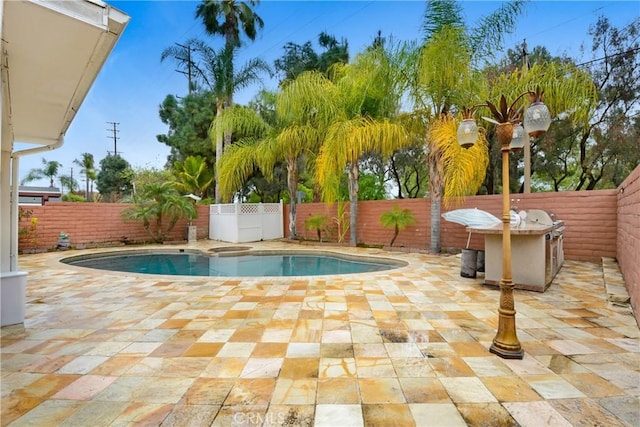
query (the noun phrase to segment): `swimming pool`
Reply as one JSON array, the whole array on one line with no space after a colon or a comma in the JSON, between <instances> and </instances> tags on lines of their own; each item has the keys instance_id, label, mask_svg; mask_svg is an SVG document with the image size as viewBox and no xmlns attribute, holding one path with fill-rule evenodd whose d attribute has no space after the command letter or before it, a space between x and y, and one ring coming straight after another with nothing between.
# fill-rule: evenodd
<instances>
[{"instance_id":1,"label":"swimming pool","mask_svg":"<svg viewBox=\"0 0 640 427\"><path fill-rule=\"evenodd\" d=\"M383 271L401 267L407 264L401 261L383 258L349 256L333 253L312 251L298 252L281 251L277 252L252 251L245 253L219 253L211 255L200 252L147 252L126 251L124 252L113 252L66 258L61 262L71 265L103 270L148 274L202 276L227 277L279 277L348 274Z\"/></svg>"}]
</instances>

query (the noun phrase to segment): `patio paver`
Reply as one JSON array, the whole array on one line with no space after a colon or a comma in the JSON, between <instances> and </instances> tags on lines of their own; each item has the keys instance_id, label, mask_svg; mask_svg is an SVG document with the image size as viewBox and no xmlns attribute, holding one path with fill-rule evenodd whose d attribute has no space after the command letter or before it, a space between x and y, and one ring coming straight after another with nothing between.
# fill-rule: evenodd
<instances>
[{"instance_id":1,"label":"patio paver","mask_svg":"<svg viewBox=\"0 0 640 427\"><path fill-rule=\"evenodd\" d=\"M608 303L601 264L567 261L546 293L515 290L518 336L526 353L523 360L503 360L487 351L497 329L498 288L483 286L481 274L477 279L461 278L459 257L382 251L377 249L321 247L325 250L404 259L410 264L395 270L354 275L282 278L223 278L139 275L83 269L60 264L58 260L81 251L20 256L21 269L29 271L26 324L1 328L1 426L12 426L247 425L406 426L485 425L489 422L520 426L640 425L640 331L631 313ZM263 242L249 245L261 249L309 249L282 242ZM171 247L208 249L225 244L202 240L196 244Z\"/></svg>"}]
</instances>

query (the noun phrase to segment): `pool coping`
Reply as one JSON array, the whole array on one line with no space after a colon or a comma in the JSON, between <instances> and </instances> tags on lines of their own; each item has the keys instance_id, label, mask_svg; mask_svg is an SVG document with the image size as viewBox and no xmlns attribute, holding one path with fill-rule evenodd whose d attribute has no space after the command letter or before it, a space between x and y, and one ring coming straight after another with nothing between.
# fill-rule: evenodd
<instances>
[{"instance_id":1,"label":"pool coping","mask_svg":"<svg viewBox=\"0 0 640 427\"><path fill-rule=\"evenodd\" d=\"M354 248L345 248L301 249L261 248L257 249L253 246L238 251L224 250L212 253L211 248L203 248L200 242L197 247L187 244L168 247L161 245L150 245L143 248L97 248L78 250L64 251L47 260L46 264L51 267L68 269L79 273L92 274L99 273L109 275L135 277L176 281L182 281L205 280L210 281L249 280L268 280L278 282L287 282L293 280L332 280L348 278L357 278L361 280L378 278L382 275L400 273L421 267L416 261L407 259L406 254L401 258L393 256L392 252L379 249L364 250L376 253L364 253L354 254L349 252ZM315 254L367 262L378 262L385 260L399 265L386 270L369 272L299 276L205 276L169 275L125 272L95 269L68 264L62 261L69 258L87 259L102 256L106 254L121 254L123 253L136 254L165 253L169 254L182 253L200 254L206 256L221 257L242 255L295 254ZM218 250L226 246L217 246ZM266 242L260 242L261 246Z\"/></svg>"}]
</instances>

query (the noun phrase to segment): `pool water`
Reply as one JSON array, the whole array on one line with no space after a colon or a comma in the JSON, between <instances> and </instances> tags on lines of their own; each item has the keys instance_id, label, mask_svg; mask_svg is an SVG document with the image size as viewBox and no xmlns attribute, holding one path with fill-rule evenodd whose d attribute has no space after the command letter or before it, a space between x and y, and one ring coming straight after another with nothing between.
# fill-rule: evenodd
<instances>
[{"instance_id":1,"label":"pool water","mask_svg":"<svg viewBox=\"0 0 640 427\"><path fill-rule=\"evenodd\" d=\"M185 253L145 253L143 254L113 255L80 259L62 260L68 264L78 266L104 270L149 274L230 277L299 276L346 274L381 271L387 270L399 267L399 263L365 260L357 260L328 255L274 254L257 255L209 256L201 254Z\"/></svg>"}]
</instances>

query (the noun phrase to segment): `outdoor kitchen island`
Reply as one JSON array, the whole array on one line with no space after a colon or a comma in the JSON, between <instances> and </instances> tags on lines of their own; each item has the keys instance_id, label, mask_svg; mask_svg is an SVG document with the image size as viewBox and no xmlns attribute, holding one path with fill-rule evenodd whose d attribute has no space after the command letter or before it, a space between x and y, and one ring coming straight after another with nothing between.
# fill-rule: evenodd
<instances>
[{"instance_id":1,"label":"outdoor kitchen island","mask_svg":"<svg viewBox=\"0 0 640 427\"><path fill-rule=\"evenodd\" d=\"M511 225L512 278L515 288L520 289L544 292L550 284L562 265L564 258L562 245L564 225L562 221L553 221L549 220L537 221L539 215L530 215L537 220L525 221L516 226ZM468 232L481 234L485 235L485 284L494 285L499 285L502 275L502 223L489 227L467 227Z\"/></svg>"}]
</instances>

